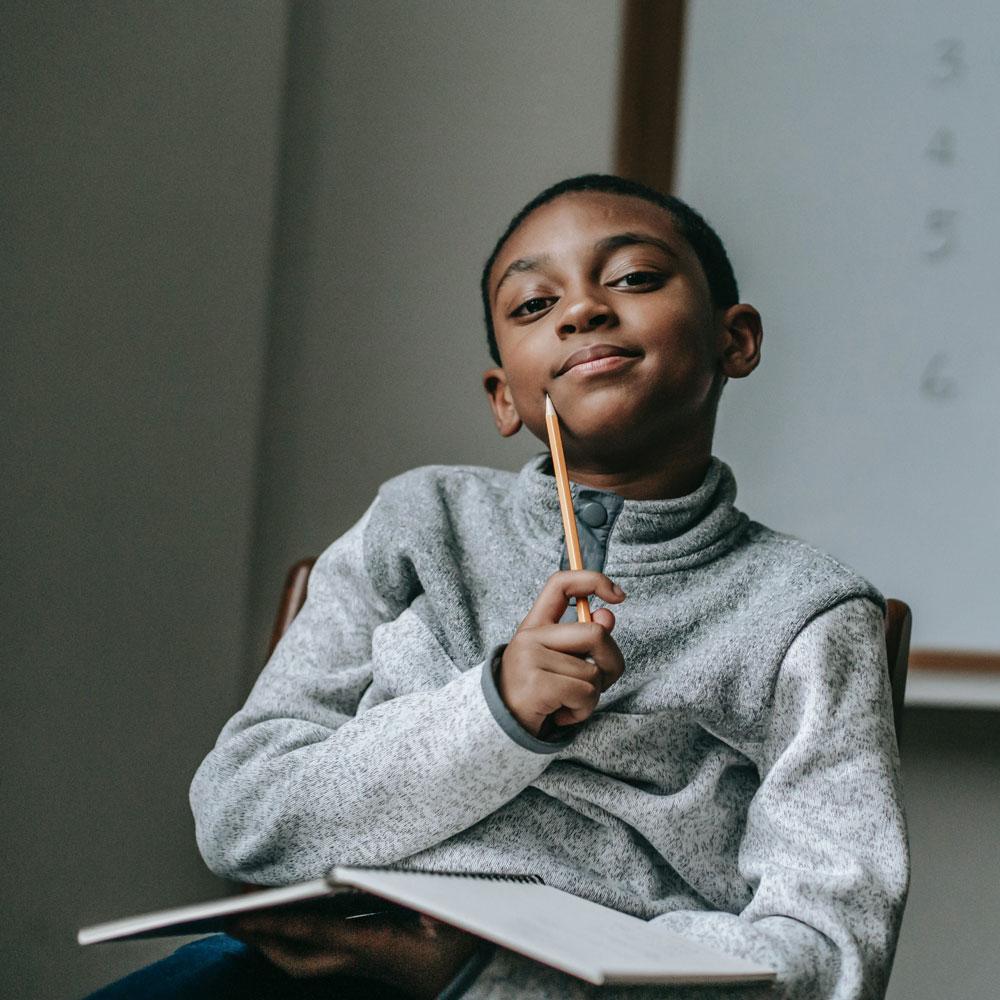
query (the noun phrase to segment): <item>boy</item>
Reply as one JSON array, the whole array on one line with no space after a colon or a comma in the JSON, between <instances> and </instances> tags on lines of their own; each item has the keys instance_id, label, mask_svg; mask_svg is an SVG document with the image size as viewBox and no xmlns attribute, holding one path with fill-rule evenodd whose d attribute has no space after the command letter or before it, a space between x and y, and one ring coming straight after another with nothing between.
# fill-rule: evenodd
<instances>
[{"instance_id":1,"label":"boy","mask_svg":"<svg viewBox=\"0 0 1000 1000\"><path fill-rule=\"evenodd\" d=\"M593 987L430 921L364 927L299 914L244 917L232 930L295 978L344 973L390 984L408 996L523 997L875 997L886 989L908 883L908 859L883 643L881 596L856 574L804 544L752 522L736 509L733 473L711 453L716 408L725 381L750 375L759 362L762 332L758 312L743 303L719 237L684 203L619 178L590 174L548 188L516 216L484 268L482 290L494 366L483 377L496 425L505 437L525 426L544 442L544 396L548 393L560 417L587 570L566 572L556 491L546 455L513 474L478 468L424 467L388 482L359 523L325 552L313 569L307 603L191 785L199 844L208 864L221 875L270 885L317 877L336 863L450 870L539 872L549 883L776 968L777 984L730 991ZM570 601L595 597L594 624L577 624Z\"/></svg>"}]
</instances>

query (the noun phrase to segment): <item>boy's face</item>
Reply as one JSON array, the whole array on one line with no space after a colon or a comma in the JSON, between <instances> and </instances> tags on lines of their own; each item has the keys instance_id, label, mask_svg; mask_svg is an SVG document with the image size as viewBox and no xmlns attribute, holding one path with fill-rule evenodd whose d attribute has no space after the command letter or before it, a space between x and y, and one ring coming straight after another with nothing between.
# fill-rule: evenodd
<instances>
[{"instance_id":1,"label":"boy's face","mask_svg":"<svg viewBox=\"0 0 1000 1000\"><path fill-rule=\"evenodd\" d=\"M575 192L561 196L535 210L511 236L492 268L488 287L502 367L485 372L484 380L501 434L513 434L523 424L545 442L544 395L548 393L561 420L568 460L625 463L643 459L641 452L687 441L692 433L711 436L722 376L740 377L750 371L733 362L731 320L748 305L725 311L714 308L701 264L664 209L638 198L591 192Z\"/></svg>"}]
</instances>

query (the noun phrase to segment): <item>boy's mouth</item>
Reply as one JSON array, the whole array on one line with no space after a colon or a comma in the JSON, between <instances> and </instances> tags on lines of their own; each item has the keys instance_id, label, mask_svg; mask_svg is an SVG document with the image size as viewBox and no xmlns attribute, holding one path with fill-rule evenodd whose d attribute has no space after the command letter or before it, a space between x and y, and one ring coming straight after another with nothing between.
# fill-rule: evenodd
<instances>
[{"instance_id":1,"label":"boy's mouth","mask_svg":"<svg viewBox=\"0 0 1000 1000\"><path fill-rule=\"evenodd\" d=\"M639 351L625 348L619 345L605 344L596 344L576 351L567 358L560 369L555 374L557 378L573 368L603 359L615 357L635 357L639 355Z\"/></svg>"}]
</instances>

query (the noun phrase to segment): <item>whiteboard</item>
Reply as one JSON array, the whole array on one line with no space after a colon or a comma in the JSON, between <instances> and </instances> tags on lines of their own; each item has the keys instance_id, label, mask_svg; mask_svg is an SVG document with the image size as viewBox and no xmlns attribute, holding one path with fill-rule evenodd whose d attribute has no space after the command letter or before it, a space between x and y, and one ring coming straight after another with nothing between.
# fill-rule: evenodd
<instances>
[{"instance_id":1,"label":"whiteboard","mask_svg":"<svg viewBox=\"0 0 1000 1000\"><path fill-rule=\"evenodd\" d=\"M696 0L689 5L683 69L676 192L715 224L730 251L743 299L761 310L765 330L762 365L747 381L729 383L723 395L715 451L736 470L741 507L773 528L802 536L856 568L887 595L907 600L914 612L913 645L969 650L1000 651L1000 295L1000 15L995 4L962 0L944 4L855 0L811 5L792 0L745 3Z\"/></svg>"}]
</instances>

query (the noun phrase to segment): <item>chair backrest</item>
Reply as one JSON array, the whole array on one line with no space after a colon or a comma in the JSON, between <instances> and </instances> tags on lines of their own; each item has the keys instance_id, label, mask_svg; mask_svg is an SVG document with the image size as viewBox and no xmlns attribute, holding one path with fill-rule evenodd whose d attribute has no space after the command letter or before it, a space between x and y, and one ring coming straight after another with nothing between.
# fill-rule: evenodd
<instances>
[{"instance_id":1,"label":"chair backrest","mask_svg":"<svg viewBox=\"0 0 1000 1000\"><path fill-rule=\"evenodd\" d=\"M907 673L912 616L909 607L902 601L890 598L887 602L885 621L885 635L895 731L898 745L900 740L903 705ZM308 578L316 558L306 558L294 564L287 575L270 641L269 654L274 648L303 605L307 591Z\"/></svg>"},{"instance_id":2,"label":"chair backrest","mask_svg":"<svg viewBox=\"0 0 1000 1000\"><path fill-rule=\"evenodd\" d=\"M885 633L887 652L887 661L891 690L895 732L898 746L901 738L904 699L907 676L912 619L911 609L901 600L888 598L885 620Z\"/></svg>"},{"instance_id":3,"label":"chair backrest","mask_svg":"<svg viewBox=\"0 0 1000 1000\"><path fill-rule=\"evenodd\" d=\"M306 599L308 578L316 559L308 557L295 563L287 573L269 643L268 656L272 654L277 644L301 609Z\"/></svg>"}]
</instances>

